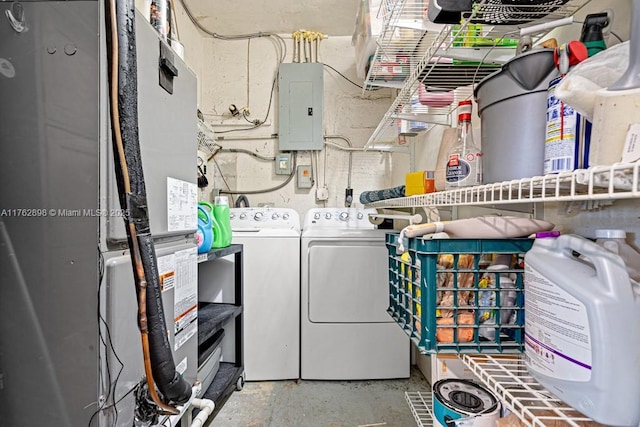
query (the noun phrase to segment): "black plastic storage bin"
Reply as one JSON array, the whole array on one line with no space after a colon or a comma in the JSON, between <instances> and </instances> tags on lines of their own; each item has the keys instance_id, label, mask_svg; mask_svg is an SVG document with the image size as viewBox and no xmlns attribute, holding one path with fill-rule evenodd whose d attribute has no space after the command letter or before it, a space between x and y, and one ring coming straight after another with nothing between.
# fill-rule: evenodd
<instances>
[{"instance_id":1,"label":"black plastic storage bin","mask_svg":"<svg viewBox=\"0 0 640 427\"><path fill-rule=\"evenodd\" d=\"M398 233L386 233L386 243L389 254L389 290L390 298L389 313L411 338L421 353L515 353L524 351L524 287L522 262L525 254L532 247L533 239L454 239L424 240L420 238L409 239L405 255L398 253ZM489 268L492 257L501 254L509 254L516 258L508 269L498 272ZM512 280L502 285L500 275L507 275Z\"/></svg>"}]
</instances>

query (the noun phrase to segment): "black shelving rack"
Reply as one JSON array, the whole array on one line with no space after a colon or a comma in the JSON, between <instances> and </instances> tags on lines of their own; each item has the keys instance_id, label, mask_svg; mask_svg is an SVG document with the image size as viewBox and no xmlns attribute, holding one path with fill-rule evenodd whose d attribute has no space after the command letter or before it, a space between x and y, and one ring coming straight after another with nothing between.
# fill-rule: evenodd
<instances>
[{"instance_id":1,"label":"black shelving rack","mask_svg":"<svg viewBox=\"0 0 640 427\"><path fill-rule=\"evenodd\" d=\"M234 254L234 303L221 303L199 302L198 307L198 365L200 366L221 342L225 326L231 322L235 322L235 362L222 362L210 386L204 391L202 398L211 400L216 404L212 417L217 414L234 390L241 390L244 384L243 321L243 246L239 244L233 244L225 248L213 249L208 253L199 256L198 263L210 262Z\"/></svg>"}]
</instances>

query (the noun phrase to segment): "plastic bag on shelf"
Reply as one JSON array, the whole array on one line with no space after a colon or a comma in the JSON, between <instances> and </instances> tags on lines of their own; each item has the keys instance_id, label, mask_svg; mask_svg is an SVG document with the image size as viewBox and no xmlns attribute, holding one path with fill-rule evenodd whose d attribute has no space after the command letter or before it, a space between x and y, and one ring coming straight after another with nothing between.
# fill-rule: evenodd
<instances>
[{"instance_id":1,"label":"plastic bag on shelf","mask_svg":"<svg viewBox=\"0 0 640 427\"><path fill-rule=\"evenodd\" d=\"M580 63L568 72L556 89L556 96L565 103L570 105L577 111L591 121L593 120L594 110L596 102L596 91L608 87L620 78L627 68L629 61L629 42L624 42L597 54Z\"/></svg>"}]
</instances>

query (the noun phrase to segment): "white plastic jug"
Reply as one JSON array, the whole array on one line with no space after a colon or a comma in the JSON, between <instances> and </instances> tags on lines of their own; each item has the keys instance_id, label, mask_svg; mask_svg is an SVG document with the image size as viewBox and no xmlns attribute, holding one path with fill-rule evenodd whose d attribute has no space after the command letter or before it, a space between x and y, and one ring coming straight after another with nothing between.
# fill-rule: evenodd
<instances>
[{"instance_id":1,"label":"white plastic jug","mask_svg":"<svg viewBox=\"0 0 640 427\"><path fill-rule=\"evenodd\" d=\"M624 230L616 229L598 229L595 231L596 243L597 244L614 253L620 255L625 263L627 271L631 279L640 282L640 254L636 250L626 243L626 233Z\"/></svg>"},{"instance_id":2,"label":"white plastic jug","mask_svg":"<svg viewBox=\"0 0 640 427\"><path fill-rule=\"evenodd\" d=\"M525 355L527 369L544 387L573 408L600 423L619 426L638 426L640 419L640 327L640 297L634 293L622 258L587 239L574 235L563 235L556 238L538 238L525 257ZM579 256L589 258L588 262Z\"/></svg>"}]
</instances>

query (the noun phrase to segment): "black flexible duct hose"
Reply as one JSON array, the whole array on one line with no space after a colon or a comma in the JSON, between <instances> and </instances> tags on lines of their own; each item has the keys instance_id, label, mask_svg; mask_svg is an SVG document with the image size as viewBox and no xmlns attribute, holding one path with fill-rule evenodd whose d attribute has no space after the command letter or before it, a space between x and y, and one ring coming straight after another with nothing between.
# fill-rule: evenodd
<instances>
[{"instance_id":1,"label":"black flexible duct hose","mask_svg":"<svg viewBox=\"0 0 640 427\"><path fill-rule=\"evenodd\" d=\"M130 249L138 247L146 281L146 306L151 367L156 385L166 400L179 404L187 402L191 395L191 386L176 372L171 349L168 339L160 288L154 244L150 232L146 198L146 190L140 154L138 126L136 42L135 29L135 9L133 0L116 0L116 12L118 43L118 105L120 119L119 123L123 143L126 165L122 164L119 157L115 155L116 172L121 206L128 214L125 221ZM130 191L126 192L124 168L128 170ZM135 278L137 276L136 260L132 252L132 264ZM135 227L135 237L130 231L130 223ZM110 36L107 41L111 43Z\"/></svg>"}]
</instances>

